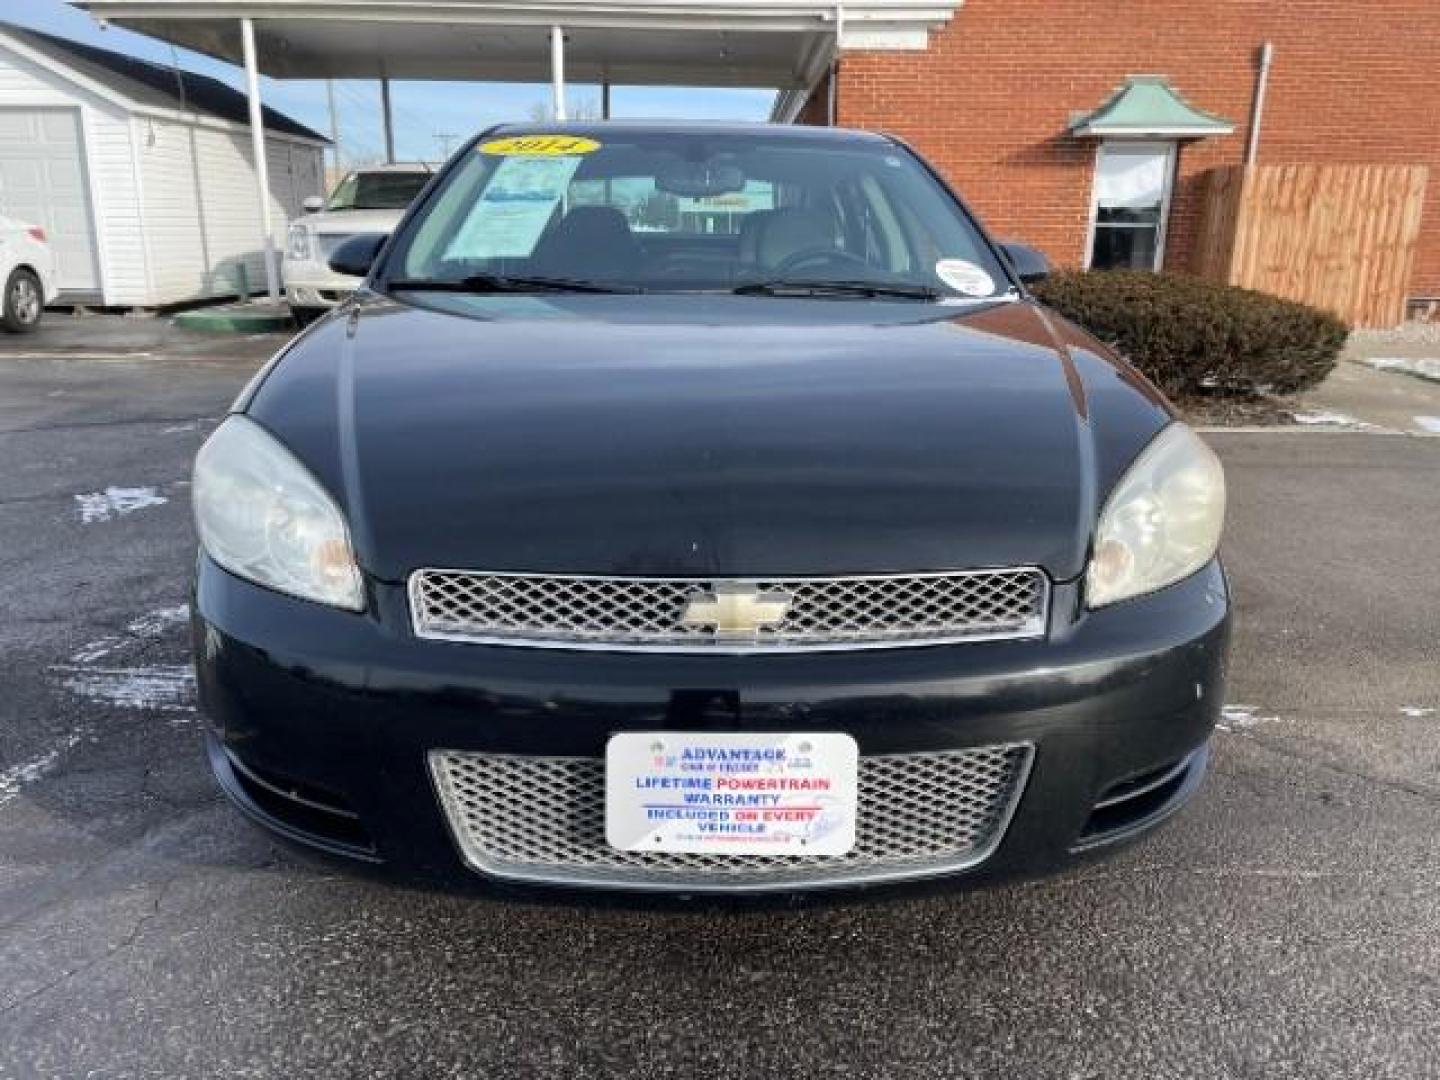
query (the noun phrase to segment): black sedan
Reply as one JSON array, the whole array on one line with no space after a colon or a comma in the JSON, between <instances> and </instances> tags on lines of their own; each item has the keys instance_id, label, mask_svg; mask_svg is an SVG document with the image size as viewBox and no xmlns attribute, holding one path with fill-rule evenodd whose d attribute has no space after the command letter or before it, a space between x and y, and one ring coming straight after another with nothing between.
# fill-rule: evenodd
<instances>
[{"instance_id":1,"label":"black sedan","mask_svg":"<svg viewBox=\"0 0 1440 1080\"><path fill-rule=\"evenodd\" d=\"M965 880L1051 868L1148 831L1184 804L1200 783L1221 698L1230 604L1218 552L1225 487L1218 460L1139 373L1027 294L1045 261L1031 249L992 242L938 176L905 145L876 134L796 127L597 124L487 131L433 179L391 238L355 237L332 256L339 271L369 276L355 297L293 341L246 389L196 459L194 497L200 540L192 630L211 763L222 787L245 813L295 841L428 877L680 892L798 890L945 876Z\"/></svg>"}]
</instances>

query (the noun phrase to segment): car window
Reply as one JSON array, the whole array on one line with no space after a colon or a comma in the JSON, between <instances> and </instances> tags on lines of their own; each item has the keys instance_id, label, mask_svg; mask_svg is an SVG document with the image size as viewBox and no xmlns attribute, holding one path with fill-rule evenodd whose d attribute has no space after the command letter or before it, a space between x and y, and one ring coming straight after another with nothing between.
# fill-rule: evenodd
<instances>
[{"instance_id":1,"label":"car window","mask_svg":"<svg viewBox=\"0 0 1440 1080\"><path fill-rule=\"evenodd\" d=\"M391 172L356 172L348 175L337 185L327 205L327 210L405 209L429 180L429 173Z\"/></svg>"},{"instance_id":2,"label":"car window","mask_svg":"<svg viewBox=\"0 0 1440 1080\"><path fill-rule=\"evenodd\" d=\"M460 281L473 275L543 276L663 291L714 290L751 282L868 283L922 286L946 294L980 298L1002 294L1011 287L1006 274L961 206L908 150L880 140L831 141L772 134L677 134L600 132L594 139L571 136L514 136L480 142L448 171L439 190L399 241L382 274L410 281Z\"/></svg>"},{"instance_id":3,"label":"car window","mask_svg":"<svg viewBox=\"0 0 1440 1080\"><path fill-rule=\"evenodd\" d=\"M617 208L625 217L632 232L694 236L737 235L746 216L756 211L775 209L774 185L761 181L747 180L742 190L709 196L682 196L659 190L652 176L573 181L567 189L567 206L605 206Z\"/></svg>"}]
</instances>

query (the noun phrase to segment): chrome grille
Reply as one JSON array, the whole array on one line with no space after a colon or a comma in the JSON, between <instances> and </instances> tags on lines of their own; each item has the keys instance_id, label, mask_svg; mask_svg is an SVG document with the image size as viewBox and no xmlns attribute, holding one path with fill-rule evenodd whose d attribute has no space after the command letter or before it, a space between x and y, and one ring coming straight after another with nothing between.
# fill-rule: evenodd
<instances>
[{"instance_id":1,"label":"chrome grille","mask_svg":"<svg viewBox=\"0 0 1440 1080\"><path fill-rule=\"evenodd\" d=\"M754 890L922 877L976 866L998 847L1028 775L1033 748L1027 743L949 751L863 757L859 760L857 842L844 856L682 854L620 851L606 844L604 822L604 761L598 758L517 756L433 750L429 764L454 837L465 861L474 869L505 878L567 884L681 890Z\"/></svg>"},{"instance_id":2,"label":"chrome grille","mask_svg":"<svg viewBox=\"0 0 1440 1080\"><path fill-rule=\"evenodd\" d=\"M318 249L318 261L327 261L339 246L356 234L348 233L317 233L316 238Z\"/></svg>"},{"instance_id":3,"label":"chrome grille","mask_svg":"<svg viewBox=\"0 0 1440 1080\"><path fill-rule=\"evenodd\" d=\"M1036 568L899 575L758 579L628 578L421 570L411 576L410 595L415 631L421 637L503 644L678 651L744 651L886 647L1004 638L1038 637L1044 634L1049 580ZM684 621L692 601L713 597L717 591L743 590L760 598L780 597L789 606L780 622L738 634Z\"/></svg>"}]
</instances>

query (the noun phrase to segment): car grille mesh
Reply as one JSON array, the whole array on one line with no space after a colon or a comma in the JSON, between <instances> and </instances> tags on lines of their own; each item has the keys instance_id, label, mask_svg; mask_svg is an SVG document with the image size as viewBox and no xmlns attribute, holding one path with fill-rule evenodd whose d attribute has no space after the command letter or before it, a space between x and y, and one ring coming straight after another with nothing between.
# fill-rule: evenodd
<instances>
[{"instance_id":1,"label":"car grille mesh","mask_svg":"<svg viewBox=\"0 0 1440 1080\"><path fill-rule=\"evenodd\" d=\"M604 760L596 758L520 756L437 750L430 754L431 769L454 836L465 859L474 869L504 877L544 882L693 890L778 887L898 879L967 868L985 860L998 844L1024 784L1033 751L1030 744L1012 744L948 751L863 757L859 760L857 842L849 853L839 856L765 856L621 851L607 845L604 823Z\"/></svg>"},{"instance_id":2,"label":"car grille mesh","mask_svg":"<svg viewBox=\"0 0 1440 1080\"><path fill-rule=\"evenodd\" d=\"M323 262L328 260L340 246L355 235L350 233L317 233L316 237L318 252L318 260Z\"/></svg>"},{"instance_id":3,"label":"car grille mesh","mask_svg":"<svg viewBox=\"0 0 1440 1080\"><path fill-rule=\"evenodd\" d=\"M683 650L866 647L934 644L939 642L1040 636L1044 632L1049 580L1038 569L1022 568L947 573L752 580L562 576L423 570L411 576L410 593L415 632L421 637L535 645ZM740 635L682 621L692 600L710 597L718 587L789 602L780 622Z\"/></svg>"}]
</instances>

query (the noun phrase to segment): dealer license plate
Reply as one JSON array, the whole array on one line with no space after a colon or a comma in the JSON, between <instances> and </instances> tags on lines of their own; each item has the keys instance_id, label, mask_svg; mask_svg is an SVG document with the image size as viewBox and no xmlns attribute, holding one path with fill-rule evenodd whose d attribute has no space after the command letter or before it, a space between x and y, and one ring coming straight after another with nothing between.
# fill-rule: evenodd
<instances>
[{"instance_id":1,"label":"dealer license plate","mask_svg":"<svg viewBox=\"0 0 1440 1080\"><path fill-rule=\"evenodd\" d=\"M840 733L794 734L627 732L612 735L606 751L606 838L611 846L624 851L758 855L842 855L854 846L856 831L858 749L854 738Z\"/></svg>"}]
</instances>

